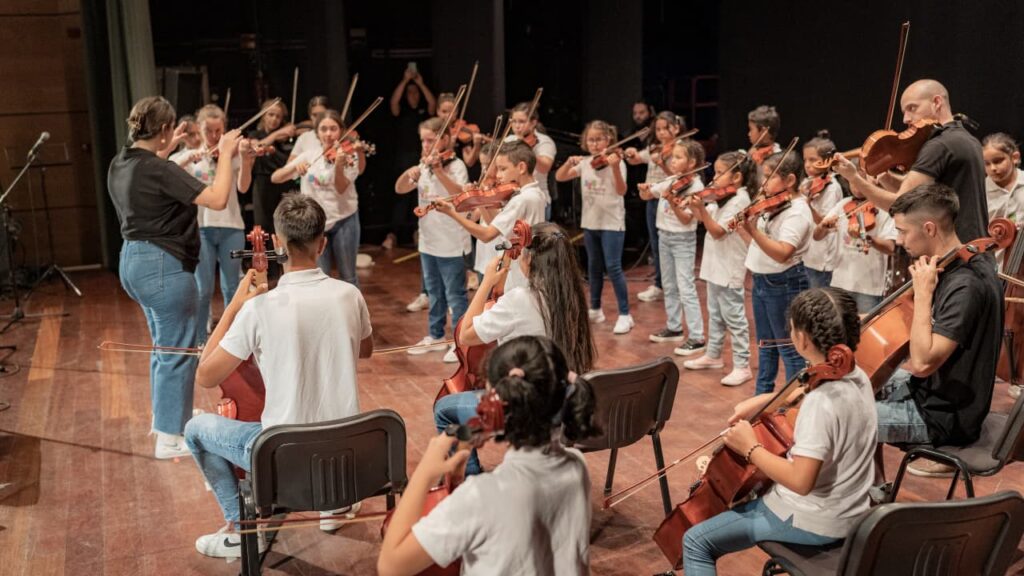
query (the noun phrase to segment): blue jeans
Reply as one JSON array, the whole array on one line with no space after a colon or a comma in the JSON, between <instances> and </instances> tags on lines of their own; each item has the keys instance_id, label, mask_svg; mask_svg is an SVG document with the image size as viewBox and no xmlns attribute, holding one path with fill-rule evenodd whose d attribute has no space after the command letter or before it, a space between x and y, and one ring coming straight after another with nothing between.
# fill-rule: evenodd
<instances>
[{"instance_id":1,"label":"blue jeans","mask_svg":"<svg viewBox=\"0 0 1024 576\"><path fill-rule=\"evenodd\" d=\"M704 341L703 318L695 282L696 232L677 232L659 231L661 265L665 307L667 316L667 329L674 331L682 331L682 318L685 314L688 336L690 340Z\"/></svg>"},{"instance_id":2,"label":"blue jeans","mask_svg":"<svg viewBox=\"0 0 1024 576\"><path fill-rule=\"evenodd\" d=\"M725 330L728 329L731 335L734 368L744 368L749 366L749 327L744 300L744 287L732 288L718 285L710 281L706 282L709 323L707 346L705 354L710 358L720 358L725 339Z\"/></svg>"},{"instance_id":3,"label":"blue jeans","mask_svg":"<svg viewBox=\"0 0 1024 576\"><path fill-rule=\"evenodd\" d=\"M238 496L238 480L234 471L234 465L249 472L253 444L262 429L261 422L244 422L227 418L213 414L200 414L189 421L185 428L185 441L206 480L210 485L227 522L240 519Z\"/></svg>"},{"instance_id":4,"label":"blue jeans","mask_svg":"<svg viewBox=\"0 0 1024 576\"><path fill-rule=\"evenodd\" d=\"M645 209L646 215L646 223L649 236L649 244L654 263L655 273L655 286L662 289L662 277L660 260L659 255L659 232L656 226L656 219L659 199L647 200Z\"/></svg>"},{"instance_id":5,"label":"blue jeans","mask_svg":"<svg viewBox=\"0 0 1024 576\"><path fill-rule=\"evenodd\" d=\"M705 576L717 574L715 564L717 559L727 554L747 549L762 541L771 541L810 546L822 546L835 543L840 539L824 536L793 527L792 518L782 520L771 511L760 498L735 507L693 527L686 532L683 539L683 563L685 576Z\"/></svg>"},{"instance_id":6,"label":"blue jeans","mask_svg":"<svg viewBox=\"0 0 1024 576\"><path fill-rule=\"evenodd\" d=\"M757 341L789 338L789 327L787 313L790 302L801 292L807 289L807 278L803 264L799 263L784 271L773 274L753 274L753 291L752 300ZM756 386L756 394L773 392L780 353L784 362L787 381L793 378L806 364L793 346L768 343L764 346L759 346L759 362Z\"/></svg>"},{"instance_id":7,"label":"blue jeans","mask_svg":"<svg viewBox=\"0 0 1024 576\"><path fill-rule=\"evenodd\" d=\"M927 426L917 406L911 397L909 386L911 375L907 370L897 369L878 393L879 400L875 402L878 422L878 442L883 443L897 443L922 444L930 442Z\"/></svg>"},{"instance_id":8,"label":"blue jeans","mask_svg":"<svg viewBox=\"0 0 1024 576\"><path fill-rule=\"evenodd\" d=\"M200 257L195 276L199 297L199 312L197 324L200 342L206 342L206 334L215 282L215 270L219 264L221 292L226 306L233 296L240 282L241 270L241 259L229 257L232 250L241 250L245 248L245 232L239 229L218 227L201 227L200 231L201 245Z\"/></svg>"},{"instance_id":9,"label":"blue jeans","mask_svg":"<svg viewBox=\"0 0 1024 576\"><path fill-rule=\"evenodd\" d=\"M821 288L830 287L833 273L832 271L821 271L806 267L805 267L809 288Z\"/></svg>"},{"instance_id":10,"label":"blue jeans","mask_svg":"<svg viewBox=\"0 0 1024 576\"><path fill-rule=\"evenodd\" d=\"M180 261L150 242L125 240L120 255L119 273L122 285L129 296L141 306L146 319L153 345L176 347L194 347L197 343L198 296L194 274L184 269ZM150 354L150 377L153 429L168 434L180 434L192 413L194 384L197 360L194 356L163 354Z\"/></svg>"},{"instance_id":11,"label":"blue jeans","mask_svg":"<svg viewBox=\"0 0 1024 576\"><path fill-rule=\"evenodd\" d=\"M857 310L859 314L864 314L875 308L883 300L883 296L877 296L854 292L848 292L855 301L857 306Z\"/></svg>"},{"instance_id":12,"label":"blue jeans","mask_svg":"<svg viewBox=\"0 0 1024 576\"><path fill-rule=\"evenodd\" d=\"M331 270L332 258L338 269L340 279L351 284L358 286L358 281L356 271L356 260L358 252L361 231L358 212L335 223L325 234L327 241L326 249L318 261L318 266L329 277Z\"/></svg>"},{"instance_id":13,"label":"blue jeans","mask_svg":"<svg viewBox=\"0 0 1024 576\"><path fill-rule=\"evenodd\" d=\"M449 424L466 424L469 420L477 415L477 408L480 396L478 391L472 391L455 394L450 394L438 400L434 407L434 421L438 432L443 432ZM469 476L483 472L475 448L471 453L466 465L465 474Z\"/></svg>"},{"instance_id":14,"label":"blue jeans","mask_svg":"<svg viewBox=\"0 0 1024 576\"><path fill-rule=\"evenodd\" d=\"M601 296L603 288L604 273L607 272L612 284L618 305L618 311L620 315L629 315L629 309L627 284L621 262L625 235L625 231L592 230L584 228L584 240L588 258L588 279L590 295L590 309L601 309Z\"/></svg>"},{"instance_id":15,"label":"blue jeans","mask_svg":"<svg viewBox=\"0 0 1024 576\"><path fill-rule=\"evenodd\" d=\"M462 256L450 257L439 257L421 253L422 275L430 302L428 316L429 334L432 338L439 339L445 336L445 324L449 307L451 308L453 330L468 307L466 291L465 263Z\"/></svg>"}]
</instances>

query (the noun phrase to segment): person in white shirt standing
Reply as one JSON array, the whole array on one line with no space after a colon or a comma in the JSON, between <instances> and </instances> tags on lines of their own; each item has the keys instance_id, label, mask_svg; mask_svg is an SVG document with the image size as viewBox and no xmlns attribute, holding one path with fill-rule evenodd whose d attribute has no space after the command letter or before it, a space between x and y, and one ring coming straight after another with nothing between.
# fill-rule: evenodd
<instances>
[{"instance_id":1,"label":"person in white shirt standing","mask_svg":"<svg viewBox=\"0 0 1024 576\"><path fill-rule=\"evenodd\" d=\"M835 144L830 140L828 131L822 130L803 146L804 169L807 176L800 185L800 191L806 195L813 220L816 225L839 203L843 196L843 191L835 175L829 173L828 169L820 170L816 164L836 153ZM837 262L837 238L831 234L820 238L813 238L804 257L804 264L810 288L831 286L832 274Z\"/></svg>"},{"instance_id":2,"label":"person in white shirt standing","mask_svg":"<svg viewBox=\"0 0 1024 576\"><path fill-rule=\"evenodd\" d=\"M456 325L468 306L466 287L464 252L470 235L458 222L435 210L429 209L435 201L448 197L451 190L458 190L469 181L465 164L450 151L451 140L449 134L442 134L443 121L435 116L418 125L423 158L420 164L407 169L396 179L395 190L398 195L418 190L418 205L429 210L419 221L419 250L423 277L430 305L428 314L429 334L407 353L414 355L448 349L443 361L453 363L459 361L452 346L448 347L443 343L447 316L450 308L452 328ZM450 160L442 161L441 157L447 151L451 156Z\"/></svg>"},{"instance_id":3,"label":"person in white shirt standing","mask_svg":"<svg viewBox=\"0 0 1024 576\"><path fill-rule=\"evenodd\" d=\"M486 574L523 574L571 576L589 574L590 481L585 460L578 450L563 447L558 439L563 435L572 442L600 433L594 418L594 395L587 381L570 372L562 352L547 337L523 336L504 343L493 352L487 366L488 386L496 392L505 408L503 438L512 445L495 471L470 477L424 517L422 513L428 491L445 475L459 472L469 453L463 449L448 457L457 439L444 433L432 438L396 509L383 542L376 569L383 576L414 575L434 564L444 567L461 558L463 576Z\"/></svg>"},{"instance_id":4,"label":"person in white shirt standing","mask_svg":"<svg viewBox=\"0 0 1024 576\"><path fill-rule=\"evenodd\" d=\"M215 271L220 268L221 293L226 306L238 285L241 274L241 261L230 257L232 251L245 249L245 232L237 192L246 193L250 187L255 156L251 152L250 142L244 139L232 161L234 189L229 195L227 207L221 211L199 206L198 217L201 246L199 263L196 270L196 281L199 297L199 314L197 326L200 344L205 341L210 318L210 307L215 285ZM199 125L203 146L199 149L182 150L170 158L181 165L185 171L204 184L209 185L214 181L218 165L216 153L218 143L225 130L226 118L222 108L210 103L199 110L196 119Z\"/></svg>"},{"instance_id":5,"label":"person in white shirt standing","mask_svg":"<svg viewBox=\"0 0 1024 576\"><path fill-rule=\"evenodd\" d=\"M275 171L271 178L273 183L283 183L299 175L301 193L316 199L327 215L325 234L328 242L327 248L320 257L319 266L325 274L330 275L332 263L336 264L341 280L357 286L356 263L360 238L360 226L358 208L358 194L354 182L365 169L366 159L363 148L356 146L354 155L347 155L335 147L343 131L343 124L337 111L329 109L320 114L315 125L315 132L319 137L320 147L306 149L285 166Z\"/></svg>"},{"instance_id":6,"label":"person in white shirt standing","mask_svg":"<svg viewBox=\"0 0 1024 576\"><path fill-rule=\"evenodd\" d=\"M683 539L683 563L686 576L706 576L716 574L715 563L720 556L749 548L764 540L809 546L824 546L845 538L870 507L869 491L874 477L873 455L877 438L877 420L871 383L862 369L855 366L850 372L836 380L822 382L807 393L800 406L793 435L794 443L785 457L771 454L759 443L748 420L771 399L771 395L756 396L737 405L724 438L725 445L764 473L774 484L764 496L739 505L689 529ZM823 364L833 346L844 345L855 351L860 339L860 322L853 299L839 288L809 289L795 298L789 308L790 326L793 347L809 365Z\"/></svg>"},{"instance_id":7,"label":"person in white shirt standing","mask_svg":"<svg viewBox=\"0 0 1024 576\"><path fill-rule=\"evenodd\" d=\"M612 332L619 335L628 333L635 324L629 309L627 281L622 267L622 256L625 237L625 210L623 198L627 190L625 165L617 152L605 150L617 139L617 132L613 126L601 120L594 120L587 124L581 136L580 147L590 152L589 156L572 156L556 171L556 180L562 182L579 178L582 197L582 213L580 225L584 232L584 240L588 257L588 280L590 291L590 321L600 323L606 321L601 305L605 271L611 281L617 301L619 315ZM594 169L592 162L605 165Z\"/></svg>"},{"instance_id":8,"label":"person in white shirt standing","mask_svg":"<svg viewBox=\"0 0 1024 576\"><path fill-rule=\"evenodd\" d=\"M545 220L550 220L550 208L552 200L549 185L549 174L556 156L556 146L553 139L538 130L539 120L539 114L536 109L530 116L531 102L520 102L511 109L510 118L513 134L509 139L516 138L521 140L531 147L536 159L533 176L543 192L546 201Z\"/></svg>"},{"instance_id":9,"label":"person in white shirt standing","mask_svg":"<svg viewBox=\"0 0 1024 576\"><path fill-rule=\"evenodd\" d=\"M322 114L327 110L329 105L327 96L319 95L312 97L308 103L307 110L309 118L305 121L299 123L296 130L299 135L296 140L288 160L290 162L307 150L316 149L321 149L320 142L315 126Z\"/></svg>"},{"instance_id":10,"label":"person in white shirt standing","mask_svg":"<svg viewBox=\"0 0 1024 576\"><path fill-rule=\"evenodd\" d=\"M744 287L746 276L744 264L748 246L738 234L731 234L726 227L729 221L750 204L749 191L757 186L758 174L757 167L747 153L737 151L721 154L714 164L715 176L712 182L713 188L736 190L731 197L707 204L701 197L691 198L690 205L692 212L705 226L704 252L701 261L700 278L706 281L708 314L709 318L707 347L702 357L684 362L684 368L695 370L724 368L724 362L721 355L727 327L731 336L733 370L719 381L724 386L739 386L752 378L749 366L749 326L746 313Z\"/></svg>"},{"instance_id":11,"label":"person in white shirt standing","mask_svg":"<svg viewBox=\"0 0 1024 576\"><path fill-rule=\"evenodd\" d=\"M238 487L233 466L249 470L252 446L261 431L273 425L324 422L359 414L356 359L370 357L373 351L372 330L366 304L359 290L350 284L329 278L316 265L327 243L323 231L327 216L317 202L308 196L292 195L283 200L275 212L274 246L286 248L288 258L276 289L269 291L266 285L254 286L255 271L249 270L204 350L196 376L198 385L209 388L219 385L244 360L254 355L266 388L265 406L260 422L242 422L211 414L199 414L185 426L185 441L217 499L228 525L218 532L198 538L195 546L201 554L214 557L239 557L239 535L226 533L239 518Z\"/></svg>"}]
</instances>

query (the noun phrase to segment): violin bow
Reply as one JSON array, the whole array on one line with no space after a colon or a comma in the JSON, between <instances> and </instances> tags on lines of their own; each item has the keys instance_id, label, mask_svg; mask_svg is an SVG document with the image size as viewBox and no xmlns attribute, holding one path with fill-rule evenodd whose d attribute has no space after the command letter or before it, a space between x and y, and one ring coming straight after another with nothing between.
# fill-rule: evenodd
<instances>
[{"instance_id":1,"label":"violin bow","mask_svg":"<svg viewBox=\"0 0 1024 576\"><path fill-rule=\"evenodd\" d=\"M202 356L202 347L190 348L172 347L164 346L148 345L125 343L109 341L103 341L97 347L98 350L116 352L141 353L155 353L175 355L194 356Z\"/></svg>"},{"instance_id":2,"label":"violin bow","mask_svg":"<svg viewBox=\"0 0 1024 576\"><path fill-rule=\"evenodd\" d=\"M296 66L294 70L293 77L292 97L291 106L290 122L294 127L295 121L295 113L297 106L297 92L299 76L299 67Z\"/></svg>"},{"instance_id":3,"label":"violin bow","mask_svg":"<svg viewBox=\"0 0 1024 576\"><path fill-rule=\"evenodd\" d=\"M445 120L440 131L437 135L433 144L427 155L428 158L433 155L442 136L446 134L449 126L454 115L450 114ZM454 103L454 108L458 108L461 103L466 91L466 85L461 85L457 93Z\"/></svg>"},{"instance_id":4,"label":"violin bow","mask_svg":"<svg viewBox=\"0 0 1024 576\"><path fill-rule=\"evenodd\" d=\"M226 92L225 102L224 105L223 110L225 117L227 117L231 100L231 88L229 87Z\"/></svg>"},{"instance_id":5,"label":"violin bow","mask_svg":"<svg viewBox=\"0 0 1024 576\"><path fill-rule=\"evenodd\" d=\"M342 109L340 115L340 117L343 123L345 122L348 114L355 89L359 79L359 75L357 72L353 77Z\"/></svg>"},{"instance_id":6,"label":"violin bow","mask_svg":"<svg viewBox=\"0 0 1024 576\"><path fill-rule=\"evenodd\" d=\"M494 159L499 155L508 136L511 130L511 115L508 122L495 150L487 169L481 176L479 182L485 181L490 174L494 165ZM538 87L527 113L527 119L531 119L536 110L543 92L543 87Z\"/></svg>"},{"instance_id":7,"label":"violin bow","mask_svg":"<svg viewBox=\"0 0 1024 576\"><path fill-rule=\"evenodd\" d=\"M478 70L479 61L475 61L467 89L465 97L458 120L461 122L464 118L469 101L474 85Z\"/></svg>"},{"instance_id":8,"label":"violin bow","mask_svg":"<svg viewBox=\"0 0 1024 576\"><path fill-rule=\"evenodd\" d=\"M244 123L237 128L237 130L242 131L261 118L271 109L282 101L281 97L276 98L260 111Z\"/></svg>"},{"instance_id":9,"label":"violin bow","mask_svg":"<svg viewBox=\"0 0 1024 576\"><path fill-rule=\"evenodd\" d=\"M368 107L339 138L337 142L341 142L361 124L383 101L383 97L377 97ZM312 164L324 156L327 150L324 150L315 158L309 163Z\"/></svg>"},{"instance_id":10,"label":"violin bow","mask_svg":"<svg viewBox=\"0 0 1024 576\"><path fill-rule=\"evenodd\" d=\"M650 131L650 127L644 127L636 132L606 147L602 155L607 153L608 150L613 150L619 147L623 144L637 138L644 138Z\"/></svg>"},{"instance_id":11,"label":"violin bow","mask_svg":"<svg viewBox=\"0 0 1024 576\"><path fill-rule=\"evenodd\" d=\"M783 153L783 156L770 173L764 180L754 198L761 198L764 194L764 189L767 183L778 171L788 155L792 152L799 140L799 137L794 137ZM752 198L752 204L754 201Z\"/></svg>"},{"instance_id":12,"label":"violin bow","mask_svg":"<svg viewBox=\"0 0 1024 576\"><path fill-rule=\"evenodd\" d=\"M885 127L886 130L891 130L902 72L909 37L910 21L908 20L901 25L900 36L897 60L894 78Z\"/></svg>"}]
</instances>

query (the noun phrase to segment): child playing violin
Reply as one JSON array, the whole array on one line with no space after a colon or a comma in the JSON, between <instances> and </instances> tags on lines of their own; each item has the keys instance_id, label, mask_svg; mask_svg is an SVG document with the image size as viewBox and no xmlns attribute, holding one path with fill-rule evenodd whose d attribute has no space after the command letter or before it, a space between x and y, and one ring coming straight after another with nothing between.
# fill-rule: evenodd
<instances>
[{"instance_id":1,"label":"child playing violin","mask_svg":"<svg viewBox=\"0 0 1024 576\"><path fill-rule=\"evenodd\" d=\"M820 169L815 165L837 153L835 144L831 141L827 130L822 130L803 146L804 169L807 176L800 185L800 191L807 196L809 206L814 223L819 224L824 216L839 203L843 195L842 188L834 175L827 169ZM813 238L804 257L804 263L810 287L826 287L830 285L837 258L837 244L835 236L829 235Z\"/></svg>"},{"instance_id":2,"label":"child playing violin","mask_svg":"<svg viewBox=\"0 0 1024 576\"><path fill-rule=\"evenodd\" d=\"M458 117L458 111L455 106L455 95L449 92L438 94L437 101L437 117L444 121L450 116L449 128L453 143L453 147L459 154L468 168L474 167L480 159L481 147L486 137L478 132L470 134L466 128L461 128L457 125ZM466 136L470 137L466 141Z\"/></svg>"},{"instance_id":3,"label":"child playing violin","mask_svg":"<svg viewBox=\"0 0 1024 576\"><path fill-rule=\"evenodd\" d=\"M651 342L683 342L676 350L677 354L686 356L698 353L705 348L702 313L694 279L697 222L687 200L679 200L687 195L699 193L704 187L699 175L691 173L704 164L704 150L701 144L691 139L681 139L674 143L668 165L669 172L683 179L667 178L655 184L641 184L637 187L642 193L659 198L656 226L659 230L659 253L663 274L664 303L667 317L665 328L649 336ZM685 338L682 329L682 321L684 314L687 326Z\"/></svg>"},{"instance_id":4,"label":"child playing violin","mask_svg":"<svg viewBox=\"0 0 1024 576\"><path fill-rule=\"evenodd\" d=\"M230 257L230 251L243 249L245 244L244 224L236 191L240 193L247 193L252 180L252 173L255 157L249 140L242 140L232 162L232 169L236 175L233 179L236 190L229 194L227 207L221 211L199 206L198 213L201 246L199 263L196 269L196 282L199 295L199 309L197 325L200 333L200 342L205 342L205 336L210 330L210 309L215 283L215 272L219 266L221 292L226 307L237 287L241 276L241 261ZM202 141L201 147L183 150L169 158L181 165L189 174L208 186L214 181L219 164L215 152L220 139L225 130L226 116L218 105L210 104L199 109L196 117Z\"/></svg>"},{"instance_id":5,"label":"child playing violin","mask_svg":"<svg viewBox=\"0 0 1024 576\"><path fill-rule=\"evenodd\" d=\"M589 371L595 362L596 352L587 315L587 303L573 245L564 231L557 224L543 223L532 228L532 240L511 268L517 268L528 280L527 285L509 288L490 308L486 307L492 289L505 287L510 268L498 269L499 256L490 260L481 284L460 325L460 342L467 346L505 342L515 337L528 335L549 337L564 353L570 369L581 374ZM434 407L434 418L438 431L443 431L449 424L466 422L475 415L480 393L472 391L448 395L438 400ZM466 475L479 474L481 468L474 449L467 463Z\"/></svg>"},{"instance_id":6,"label":"child playing violin","mask_svg":"<svg viewBox=\"0 0 1024 576\"><path fill-rule=\"evenodd\" d=\"M656 116L651 140L648 146L640 150L630 147L625 149L626 162L633 165L646 163L647 169L644 184L652 184L664 180L668 175L667 163L670 159L675 138L685 130L685 120L671 111L663 111ZM646 201L646 222L648 230L650 250L654 260L655 276L654 284L638 294L638 299L645 302L655 301L663 297L659 250L658 230L656 220L660 199L644 191L640 191L640 198Z\"/></svg>"},{"instance_id":7,"label":"child playing violin","mask_svg":"<svg viewBox=\"0 0 1024 576\"><path fill-rule=\"evenodd\" d=\"M174 131L169 146L158 152L158 156L175 161L178 165L183 167L192 161L191 154L182 154L187 150L198 150L202 145L202 138L199 130L199 126L194 115L184 115L179 120L179 124Z\"/></svg>"},{"instance_id":8,"label":"child playing violin","mask_svg":"<svg viewBox=\"0 0 1024 576\"><path fill-rule=\"evenodd\" d=\"M539 118L539 113L535 110L530 114L531 102L520 102L511 109L510 121L512 125L512 132L515 137L524 141L533 150L536 161L533 176L545 195L547 206L545 214L545 221L550 218L551 197L549 187L549 173L553 165L556 154L556 146L554 140L538 130Z\"/></svg>"},{"instance_id":9,"label":"child playing violin","mask_svg":"<svg viewBox=\"0 0 1024 576\"><path fill-rule=\"evenodd\" d=\"M771 155L783 151L777 142L778 135L781 125L781 120L780 116L774 107L763 105L756 108L748 113L748 138L752 146L756 146L749 151L750 155L757 165L762 165L765 159Z\"/></svg>"},{"instance_id":10,"label":"child playing violin","mask_svg":"<svg viewBox=\"0 0 1024 576\"><path fill-rule=\"evenodd\" d=\"M473 271L477 274L478 281L482 279L488 265L499 253L493 247L503 241L500 236L488 242L475 239ZM497 146L495 142L488 142L481 147L479 158L481 166L481 175L486 174ZM469 219L489 226L495 213L488 209L478 208L469 213Z\"/></svg>"},{"instance_id":11,"label":"child playing violin","mask_svg":"<svg viewBox=\"0 0 1024 576\"><path fill-rule=\"evenodd\" d=\"M728 152L719 156L714 163L715 176L712 182L713 187L735 188L732 196L718 202L706 204L702 198L695 196L690 199L690 208L695 217L704 224L706 230L703 256L701 260L700 277L707 284L708 336L705 354L698 358L684 361L684 367L691 370L720 369L725 366L721 355L727 327L731 336L733 370L719 381L724 386L739 386L752 378L749 366L749 327L746 314L744 288L746 273L744 262L748 246L738 234L730 234L726 227L729 221L750 203L749 190L756 188L758 176L757 167L747 154L740 152Z\"/></svg>"},{"instance_id":12,"label":"child playing violin","mask_svg":"<svg viewBox=\"0 0 1024 576\"><path fill-rule=\"evenodd\" d=\"M312 97L309 101L307 107L308 119L299 123L296 127L295 132L298 136L293 147L288 160L291 162L298 156L309 150L322 151L322 146L315 125L319 118L329 107L327 96L318 95Z\"/></svg>"},{"instance_id":13,"label":"child playing violin","mask_svg":"<svg viewBox=\"0 0 1024 576\"><path fill-rule=\"evenodd\" d=\"M1024 172L1020 168L1021 155L1017 144L1012 137L1004 133L994 133L985 137L982 143L986 175L985 182L989 219L1001 217L1016 221L1024 206Z\"/></svg>"},{"instance_id":14,"label":"child playing violin","mask_svg":"<svg viewBox=\"0 0 1024 576\"><path fill-rule=\"evenodd\" d=\"M291 189L291 182L276 184L270 181L272 174L287 163L292 146L287 140L295 135L295 127L286 121L288 110L286 105L280 101L273 105L270 99L262 104L261 109L269 109L260 120L257 128L249 132L249 137L257 141L258 145L274 151L256 158L253 174L253 204L254 224L261 226L265 232L273 233L273 214L283 195Z\"/></svg>"},{"instance_id":15,"label":"child playing violin","mask_svg":"<svg viewBox=\"0 0 1024 576\"><path fill-rule=\"evenodd\" d=\"M411 348L407 353L414 355L446 349L443 341L448 310L451 309L451 323L454 328L467 308L465 268L463 257L469 243L469 234L457 221L436 211L429 211L419 221L419 250L423 277L429 301L429 334L420 341L417 348ZM420 164L407 169L396 179L395 188L396 194L406 194L418 189L418 206L426 207L450 194L452 190L458 190L469 181L465 164L453 155L451 161L443 162L441 156L452 147L450 135L441 133L444 122L435 116L419 124L419 133L423 158ZM458 362L453 346L448 348L443 361Z\"/></svg>"},{"instance_id":16,"label":"child playing violin","mask_svg":"<svg viewBox=\"0 0 1024 576\"><path fill-rule=\"evenodd\" d=\"M486 224L475 222L458 213L452 203L444 199L440 199L435 202L437 210L449 216L480 242L491 242L501 237L507 237L511 234L513 226L517 220L523 220L532 226L543 222L546 203L543 193L532 175L535 168L535 157L533 151L521 141L503 144L494 159L494 166L488 171L495 176L498 185L512 184L519 187L519 191L514 194L503 207L493 209L484 208ZM509 287L526 286L526 277L513 269L509 279Z\"/></svg>"},{"instance_id":17,"label":"child playing violin","mask_svg":"<svg viewBox=\"0 0 1024 576\"><path fill-rule=\"evenodd\" d=\"M870 506L868 493L874 473L872 460L877 427L872 387L867 375L856 366L852 371L838 380L826 381L807 393L801 404L794 431L794 443L786 457L774 456L759 444L748 420L769 400L771 395L756 396L739 403L729 421L732 426L724 436L725 445L762 471L774 484L764 496L737 506L697 525L686 532L683 541L683 563L686 576L704 576L716 574L715 563L720 556L749 548L762 541L773 541L820 547L843 539ZM824 288L805 291L795 298L789 308L792 347L811 365L823 363L829 350L840 343L855 351L860 338L859 320L853 299L840 289Z\"/></svg>"},{"instance_id":18,"label":"child playing violin","mask_svg":"<svg viewBox=\"0 0 1024 576\"><path fill-rule=\"evenodd\" d=\"M767 157L761 169L771 177L763 184L764 196L770 197L780 194L788 194L791 200L773 214L766 213L756 218L747 218L741 223L752 240L744 263L753 276L752 300L757 341L770 341L786 337L787 326L785 312L793 298L807 288L807 278L802 259L808 248L813 224L806 198L797 193L797 184L800 180L802 163L799 153L780 153ZM757 393L771 392L774 388L780 353L778 348L763 345L759 350L759 362L756 386ZM782 347L781 354L786 370L786 379L791 379L803 366L803 361L792 347Z\"/></svg>"},{"instance_id":19,"label":"child playing violin","mask_svg":"<svg viewBox=\"0 0 1024 576\"><path fill-rule=\"evenodd\" d=\"M626 170L617 151L605 149L617 139L615 128L604 121L594 120L587 124L581 137L580 146L589 152L589 156L572 156L556 171L556 180L562 182L580 178L582 194L582 213L581 222L588 259L588 280L590 288L590 304L589 317L592 322L601 323L606 320L601 307L601 295L606 271L611 281L618 305L619 316L612 332L618 335L629 333L635 323L629 311L627 284L621 261L625 236L625 211L623 197L627 191ZM591 162L601 155L607 160L607 166L596 170Z\"/></svg>"},{"instance_id":20,"label":"child playing violin","mask_svg":"<svg viewBox=\"0 0 1024 576\"><path fill-rule=\"evenodd\" d=\"M838 255L831 281L831 285L848 291L857 304L858 312L864 315L881 302L884 295L888 256L894 252L897 233L892 219L886 211L862 207L866 201L854 190L852 198L838 203L818 222L813 232L813 239L819 240L829 236L838 236ZM874 226L868 231L866 221L869 217L874 220Z\"/></svg>"},{"instance_id":21,"label":"child playing violin","mask_svg":"<svg viewBox=\"0 0 1024 576\"><path fill-rule=\"evenodd\" d=\"M504 438L510 445L501 464L493 472L470 477L427 515L421 517L428 491L443 477L458 472L469 454L465 449L449 456L457 438L442 433L431 440L396 509L383 542L376 569L383 576L414 575L434 564L446 566L461 558L463 575L528 573L543 576L589 574L590 481L585 460L578 450L563 447L557 438L562 434L573 441L599 434L593 415L594 399L590 385L570 371L563 353L547 338L524 335L504 343L493 352L487 366L488 387L495 391L504 407Z\"/></svg>"},{"instance_id":22,"label":"child playing violin","mask_svg":"<svg viewBox=\"0 0 1024 576\"><path fill-rule=\"evenodd\" d=\"M338 112L332 109L328 109L319 115L314 128L320 142L320 147L308 149L292 159L289 163L274 172L270 178L273 183L282 183L300 176L300 193L313 197L323 208L327 215L325 235L328 241L327 248L320 257L318 265L325 274L330 275L332 260L336 264L341 280L357 286L356 263L361 232L358 211L358 194L354 183L365 169L366 163L365 153L361 147L354 145L354 155L350 156L338 148L339 139L344 131L343 123Z\"/></svg>"}]
</instances>

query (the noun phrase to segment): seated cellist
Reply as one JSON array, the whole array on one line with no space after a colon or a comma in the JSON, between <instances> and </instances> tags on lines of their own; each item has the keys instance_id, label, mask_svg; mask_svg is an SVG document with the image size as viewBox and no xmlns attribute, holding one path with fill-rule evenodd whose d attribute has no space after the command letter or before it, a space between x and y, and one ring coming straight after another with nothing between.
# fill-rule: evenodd
<instances>
[{"instance_id":1,"label":"seated cellist","mask_svg":"<svg viewBox=\"0 0 1024 576\"><path fill-rule=\"evenodd\" d=\"M369 357L373 352L372 331L365 302L357 287L325 275L316 265L325 248L325 212L313 197L294 194L283 199L275 211L275 245L287 248L288 259L276 288L268 293L266 285L254 286L254 270L248 271L203 351L195 381L202 387L215 387L225 380L244 359L254 355L266 387L266 401L260 422L243 422L212 414L200 414L187 423L184 434L187 445L215 495L227 523L220 531L197 538L196 547L201 554L214 557L240 557L240 535L227 532L239 518L238 485L233 466L249 470L252 446L262 429L273 425L321 422L352 416L359 412L355 359ZM321 521L321 529L337 529L338 521Z\"/></svg>"},{"instance_id":2,"label":"seated cellist","mask_svg":"<svg viewBox=\"0 0 1024 576\"><path fill-rule=\"evenodd\" d=\"M871 383L863 370L856 368L837 380L823 382L806 394L800 406L793 437L794 443L786 458L772 454L759 443L748 420L769 400L772 394L754 396L737 405L724 438L726 446L762 471L774 483L764 496L740 505L698 524L686 532L683 539L683 563L686 576L703 576L716 573L716 561L720 556L749 548L763 540L816 546L830 544L842 539L870 506L868 493L872 482L876 424ZM836 288L815 288L803 292L794 298L788 310L792 346L810 364L822 364L832 346L843 344L855 351L860 339L859 320L855 301L847 292Z\"/></svg>"},{"instance_id":3,"label":"seated cellist","mask_svg":"<svg viewBox=\"0 0 1024 576\"><path fill-rule=\"evenodd\" d=\"M910 267L913 284L914 311L910 334L909 357L902 370L898 370L880 391L878 404L879 442L962 446L977 441L991 401L1003 327L1003 307L1002 289L991 259L974 258L966 262L956 259L942 271L937 268L937 262L968 239L959 238L955 226L959 205L957 194L944 184L926 184L918 187L896 198L890 209L898 235L896 240L916 261ZM953 470L945 465L921 459L911 463L909 471L918 476L949 476Z\"/></svg>"}]
</instances>

